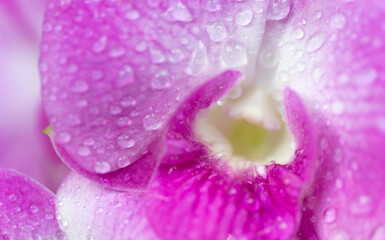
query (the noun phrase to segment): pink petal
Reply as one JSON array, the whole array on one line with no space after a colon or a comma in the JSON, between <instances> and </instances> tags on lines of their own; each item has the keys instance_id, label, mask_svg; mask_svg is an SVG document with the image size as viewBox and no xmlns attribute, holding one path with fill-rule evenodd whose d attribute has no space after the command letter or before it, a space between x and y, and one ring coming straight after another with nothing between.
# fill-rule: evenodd
<instances>
[{"instance_id":1,"label":"pink petal","mask_svg":"<svg viewBox=\"0 0 385 240\"><path fill-rule=\"evenodd\" d=\"M271 25L271 38L265 42L277 40L277 33L283 34L280 45L281 62L278 68L278 76L286 76L288 83L301 97L311 110L313 121L319 132L317 143L320 148L314 184L307 195L302 224L298 234L301 239L383 239L385 226L385 194L385 175L383 171L385 167L383 140L385 136L385 54L385 24L385 6L382 1L310 1L296 2L292 13L293 17L287 21L287 27L281 24Z\"/></svg>"},{"instance_id":2,"label":"pink petal","mask_svg":"<svg viewBox=\"0 0 385 240\"><path fill-rule=\"evenodd\" d=\"M256 168L237 171L228 166L226 161L212 157L209 148L196 141L191 128L196 114L200 109L209 107L211 103L216 101L234 86L234 80L223 75L213 79L199 89L179 110L171 123L167 139L168 151L150 188L147 206L147 216L152 226L159 236L164 239L226 239L231 236L237 239L260 239L279 240L290 239L295 235L301 211L302 191L308 182L311 175L314 159L313 130L303 106L298 96L289 89L285 90L285 103L288 123L294 133L299 148L293 161L289 166L274 164L267 167L265 175L259 175Z\"/></svg>"},{"instance_id":3,"label":"pink petal","mask_svg":"<svg viewBox=\"0 0 385 240\"><path fill-rule=\"evenodd\" d=\"M55 216L54 194L38 183L27 177L13 171L2 169L0 169L0 228L2 239L62 239L64 236L60 230L57 222Z\"/></svg>"},{"instance_id":4,"label":"pink petal","mask_svg":"<svg viewBox=\"0 0 385 240\"><path fill-rule=\"evenodd\" d=\"M58 191L57 208L57 217L62 229L70 239L112 239L116 240L123 239L154 240L158 239L148 224L148 222L143 210L143 200L145 193L139 192L122 192L103 187L75 173L70 173Z\"/></svg>"},{"instance_id":5,"label":"pink petal","mask_svg":"<svg viewBox=\"0 0 385 240\"><path fill-rule=\"evenodd\" d=\"M83 174L87 173L106 174L125 168L137 160L146 152L156 151L152 147L155 142L161 144L171 117L180 104L202 83L221 72L223 68L218 50L228 34L240 35L237 23L245 24L253 19L227 23L222 20L229 14L234 15L244 9L267 9L267 2L230 3L223 1L203 1L202 4L195 1L125 1L107 1L69 1L60 3L56 1L49 3L45 18L46 26L42 44L41 67L45 108L54 131L53 138L54 143L61 154L65 154L64 160L74 169ZM250 51L257 51L265 23L263 15L256 14L253 20L245 30L251 35L245 41L250 42ZM154 156L152 165L155 166L158 159ZM208 66L209 56L211 61Z\"/></svg>"}]
</instances>

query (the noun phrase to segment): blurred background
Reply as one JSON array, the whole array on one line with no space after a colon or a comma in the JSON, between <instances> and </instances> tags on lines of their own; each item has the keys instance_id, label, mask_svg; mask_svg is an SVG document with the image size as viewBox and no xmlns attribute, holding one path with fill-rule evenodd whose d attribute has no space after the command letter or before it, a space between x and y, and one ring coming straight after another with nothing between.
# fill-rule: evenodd
<instances>
[{"instance_id":1,"label":"blurred background","mask_svg":"<svg viewBox=\"0 0 385 240\"><path fill-rule=\"evenodd\" d=\"M60 182L68 170L56 155L47 136L41 133L49 124L42 109L40 95L40 83L38 67L39 47L46 0L0 0L0 168L11 168L33 178L55 192Z\"/></svg>"}]
</instances>

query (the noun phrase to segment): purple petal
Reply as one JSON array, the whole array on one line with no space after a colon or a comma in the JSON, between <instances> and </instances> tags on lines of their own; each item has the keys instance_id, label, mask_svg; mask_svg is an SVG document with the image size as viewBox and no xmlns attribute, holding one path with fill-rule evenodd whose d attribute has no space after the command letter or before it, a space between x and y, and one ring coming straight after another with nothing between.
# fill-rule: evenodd
<instances>
[{"instance_id":1,"label":"purple petal","mask_svg":"<svg viewBox=\"0 0 385 240\"><path fill-rule=\"evenodd\" d=\"M279 24L270 26L272 34L270 40L277 39L277 33L284 33L281 43L281 61L278 71L278 76L284 76L290 86L301 96L311 109L313 121L319 133L317 144L320 149L314 183L305 200L304 217L298 234L301 239L384 239L385 216L384 183L385 151L383 147L385 115L385 54L385 30L384 26L385 12L383 1L306 1L295 5L286 30Z\"/></svg>"},{"instance_id":2,"label":"purple petal","mask_svg":"<svg viewBox=\"0 0 385 240\"><path fill-rule=\"evenodd\" d=\"M202 4L195 1L90 1L86 3L82 1L70 1L61 3L54 1L48 4L45 20L47 27L43 35L41 65L44 102L53 130L53 141L60 153L65 155L64 160L74 169L88 176L92 173L101 174L110 173L131 165L146 152L156 151L151 149L155 142L161 144L170 119L178 107L195 88L213 76L220 74L224 68L219 47L228 44L230 51L226 52L224 62L233 66L247 59L230 57L232 46L244 53L239 55L246 57L246 50L257 51L264 28L264 15L255 14L251 24L252 11L248 18L241 18L236 22L223 22L224 17L231 13L233 15L244 9L262 10L267 8L267 2L228 3L223 1L203 1ZM224 42L227 35L242 36L247 32L249 36L242 40L249 48L244 47L235 42ZM237 27L239 24L248 26L242 29ZM157 159L153 158L153 167Z\"/></svg>"},{"instance_id":3,"label":"purple petal","mask_svg":"<svg viewBox=\"0 0 385 240\"><path fill-rule=\"evenodd\" d=\"M145 193L139 192L122 192L103 187L75 173L70 173L58 191L57 208L57 217L62 229L70 239L123 239L154 240L158 239L150 227L146 218L143 207L143 200Z\"/></svg>"},{"instance_id":4,"label":"purple petal","mask_svg":"<svg viewBox=\"0 0 385 240\"><path fill-rule=\"evenodd\" d=\"M274 164L267 167L265 174L260 175L254 167L243 170L235 170L228 166L226 161L212 157L209 149L201 143L197 142L192 131L192 126L196 113L201 109L208 107L234 86L234 80L220 76L203 85L182 107L177 113L170 125L170 129L167 137L168 151L159 168L159 172L151 186L149 193L147 216L152 226L159 236L165 239L226 239L231 236L237 239L263 239L276 240L291 239L296 232L301 211L302 191L309 179L314 161L313 130L303 106L298 96L289 89L285 90L287 121L296 138L297 144L300 148L290 165L282 165Z\"/></svg>"},{"instance_id":5,"label":"purple petal","mask_svg":"<svg viewBox=\"0 0 385 240\"><path fill-rule=\"evenodd\" d=\"M54 194L41 185L27 177L13 171L2 169L0 169L0 228L2 239L62 239L64 236L59 227L55 217L55 213Z\"/></svg>"}]
</instances>

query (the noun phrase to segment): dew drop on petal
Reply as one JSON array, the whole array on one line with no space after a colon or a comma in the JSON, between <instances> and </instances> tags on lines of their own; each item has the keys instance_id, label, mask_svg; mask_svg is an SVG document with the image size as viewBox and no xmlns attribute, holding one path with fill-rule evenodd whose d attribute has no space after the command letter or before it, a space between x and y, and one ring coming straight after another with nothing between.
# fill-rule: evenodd
<instances>
[{"instance_id":1,"label":"dew drop on petal","mask_svg":"<svg viewBox=\"0 0 385 240\"><path fill-rule=\"evenodd\" d=\"M89 147L85 146L80 146L78 149L78 155L84 157L89 156L91 153L91 151Z\"/></svg>"},{"instance_id":2,"label":"dew drop on petal","mask_svg":"<svg viewBox=\"0 0 385 240\"><path fill-rule=\"evenodd\" d=\"M343 14L338 13L336 14L335 14L331 17L330 22L331 27L333 27L337 29L341 29L345 26L346 22L346 18L345 17Z\"/></svg>"},{"instance_id":3,"label":"dew drop on petal","mask_svg":"<svg viewBox=\"0 0 385 240\"><path fill-rule=\"evenodd\" d=\"M327 223L331 223L335 221L336 219L336 210L333 208L329 208L331 209L326 209L324 213L324 221Z\"/></svg>"},{"instance_id":4,"label":"dew drop on petal","mask_svg":"<svg viewBox=\"0 0 385 240\"><path fill-rule=\"evenodd\" d=\"M29 209L31 213L37 213L39 210L37 206L35 205L31 205Z\"/></svg>"},{"instance_id":5,"label":"dew drop on petal","mask_svg":"<svg viewBox=\"0 0 385 240\"><path fill-rule=\"evenodd\" d=\"M300 28L298 28L294 30L295 37L298 39L302 39L304 36L304 31Z\"/></svg>"},{"instance_id":6,"label":"dew drop on petal","mask_svg":"<svg viewBox=\"0 0 385 240\"><path fill-rule=\"evenodd\" d=\"M103 174L109 172L111 168L109 163L104 161L100 162L96 162L94 168L97 173Z\"/></svg>"},{"instance_id":7,"label":"dew drop on petal","mask_svg":"<svg viewBox=\"0 0 385 240\"><path fill-rule=\"evenodd\" d=\"M161 89L168 88L172 85L171 84L169 80L169 74L167 70L161 70L157 73L156 73L151 82L151 84L152 88L157 89Z\"/></svg>"},{"instance_id":8,"label":"dew drop on petal","mask_svg":"<svg viewBox=\"0 0 385 240\"><path fill-rule=\"evenodd\" d=\"M266 68L274 68L278 63L278 57L275 51L266 50L262 50L259 56L259 61L263 67L264 66Z\"/></svg>"},{"instance_id":9,"label":"dew drop on petal","mask_svg":"<svg viewBox=\"0 0 385 240\"><path fill-rule=\"evenodd\" d=\"M78 80L74 82L72 86L71 91L75 93L84 93L88 91L89 90L89 86L87 82L83 80Z\"/></svg>"},{"instance_id":10,"label":"dew drop on petal","mask_svg":"<svg viewBox=\"0 0 385 240\"><path fill-rule=\"evenodd\" d=\"M326 38L326 34L322 32L318 32L314 33L310 36L309 37L306 42L306 50L309 52L313 52L321 48L322 46L325 42Z\"/></svg>"},{"instance_id":11,"label":"dew drop on petal","mask_svg":"<svg viewBox=\"0 0 385 240\"><path fill-rule=\"evenodd\" d=\"M178 2L176 5L169 8L168 11L170 13L174 20L184 22L190 22L194 19L193 18L189 10L182 2L178 1Z\"/></svg>"},{"instance_id":12,"label":"dew drop on petal","mask_svg":"<svg viewBox=\"0 0 385 240\"><path fill-rule=\"evenodd\" d=\"M222 51L222 59L224 63L225 64L229 67L237 67L243 65L247 63L247 55L246 50L244 46L235 42L228 42L224 47Z\"/></svg>"},{"instance_id":13,"label":"dew drop on petal","mask_svg":"<svg viewBox=\"0 0 385 240\"><path fill-rule=\"evenodd\" d=\"M8 200L11 202L15 202L17 200L18 196L14 193L13 193L8 196Z\"/></svg>"},{"instance_id":14,"label":"dew drop on petal","mask_svg":"<svg viewBox=\"0 0 385 240\"><path fill-rule=\"evenodd\" d=\"M236 23L241 26L245 26L248 25L251 21L253 16L253 12L249 9L243 9L239 11L236 16Z\"/></svg>"},{"instance_id":15,"label":"dew drop on petal","mask_svg":"<svg viewBox=\"0 0 385 240\"><path fill-rule=\"evenodd\" d=\"M123 134L119 136L117 140L118 145L122 148L129 149L127 148L132 148L135 144L135 140L131 139L130 136L126 135L127 134Z\"/></svg>"},{"instance_id":16,"label":"dew drop on petal","mask_svg":"<svg viewBox=\"0 0 385 240\"><path fill-rule=\"evenodd\" d=\"M330 234L328 239L331 240L350 240L350 235L346 230L342 229L336 229L334 230L333 230Z\"/></svg>"},{"instance_id":17,"label":"dew drop on petal","mask_svg":"<svg viewBox=\"0 0 385 240\"><path fill-rule=\"evenodd\" d=\"M109 39L105 36L103 36L100 38L95 42L94 43L92 47L92 49L95 53L99 53L106 49L107 43L107 39Z\"/></svg>"},{"instance_id":18,"label":"dew drop on petal","mask_svg":"<svg viewBox=\"0 0 385 240\"><path fill-rule=\"evenodd\" d=\"M67 132L60 132L58 135L58 142L63 143L67 143L71 141L71 135Z\"/></svg>"},{"instance_id":19,"label":"dew drop on petal","mask_svg":"<svg viewBox=\"0 0 385 240\"><path fill-rule=\"evenodd\" d=\"M206 7L207 11L211 12L215 12L220 10L221 9L221 5L218 0L207 0Z\"/></svg>"},{"instance_id":20,"label":"dew drop on petal","mask_svg":"<svg viewBox=\"0 0 385 240\"><path fill-rule=\"evenodd\" d=\"M215 42L220 42L224 40L227 36L227 32L225 26L221 23L216 22L207 26L206 29L208 33L211 40Z\"/></svg>"},{"instance_id":21,"label":"dew drop on petal","mask_svg":"<svg viewBox=\"0 0 385 240\"><path fill-rule=\"evenodd\" d=\"M146 115L143 120L143 125L146 130L155 130L159 129L162 125L163 122L157 117L153 114L149 114L151 115Z\"/></svg>"},{"instance_id":22,"label":"dew drop on petal","mask_svg":"<svg viewBox=\"0 0 385 240\"><path fill-rule=\"evenodd\" d=\"M126 67L125 65L121 71L120 71L118 76L116 80L116 87L120 88L128 85L133 82L134 82L134 72L133 70L130 66L126 65Z\"/></svg>"},{"instance_id":23,"label":"dew drop on petal","mask_svg":"<svg viewBox=\"0 0 385 240\"><path fill-rule=\"evenodd\" d=\"M291 6L290 0L271 0L270 3L267 14L267 19L272 20L280 20L286 18L290 12Z\"/></svg>"},{"instance_id":24,"label":"dew drop on petal","mask_svg":"<svg viewBox=\"0 0 385 240\"><path fill-rule=\"evenodd\" d=\"M125 15L125 18L131 20L136 20L140 18L140 14L137 10L133 9L131 9L127 11Z\"/></svg>"}]
</instances>

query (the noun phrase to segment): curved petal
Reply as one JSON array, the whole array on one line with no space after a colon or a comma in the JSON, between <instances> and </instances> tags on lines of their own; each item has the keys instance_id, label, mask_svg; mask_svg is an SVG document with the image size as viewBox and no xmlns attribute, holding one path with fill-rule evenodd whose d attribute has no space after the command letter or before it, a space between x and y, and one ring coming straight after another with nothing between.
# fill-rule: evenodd
<instances>
[{"instance_id":1,"label":"curved petal","mask_svg":"<svg viewBox=\"0 0 385 240\"><path fill-rule=\"evenodd\" d=\"M183 1L179 0L161 1L104 1L71 1L61 2L53 1L48 4L45 20L47 27L43 35L41 62L42 83L45 108L53 128L53 140L58 149L62 149L68 157L64 159L74 170L82 169L90 173L105 174L124 168L136 161L157 142L164 136L170 119L180 104L198 86L213 76L220 74L223 69L243 64L247 59L246 51L257 52L264 26L265 16L257 13L267 8L267 2L246 1L241 3L237 1ZM225 21L226 17L241 14L237 21ZM245 18L243 10L248 10ZM239 24L246 27L238 28Z\"/></svg>"},{"instance_id":2,"label":"curved petal","mask_svg":"<svg viewBox=\"0 0 385 240\"><path fill-rule=\"evenodd\" d=\"M304 99L312 113L312 120L320 133L317 143L320 147L318 166L313 185L306 200L304 215L301 228L298 234L301 239L383 239L385 219L384 213L384 183L385 177L383 170L385 166L383 142L384 137L385 101L385 28L383 23L385 19L385 6L382 1L298 1L294 6L291 19L283 24L270 25L271 39L276 39L277 33L283 33L284 37L280 41L276 41L281 58L277 74Z\"/></svg>"},{"instance_id":3,"label":"curved petal","mask_svg":"<svg viewBox=\"0 0 385 240\"><path fill-rule=\"evenodd\" d=\"M158 175L152 183L149 192L147 205L147 216L154 230L164 239L225 239L231 236L237 239L263 239L276 240L290 239L295 235L301 210L302 191L310 179L314 160L313 129L303 105L297 95L289 89L285 90L287 121L295 136L299 149L291 164L287 165L273 164L265 168L265 173L259 175L257 169L251 168L236 171L227 165L226 161L212 156L209 149L201 143L197 142L192 131L192 126L196 114L200 109L209 107L211 103L216 101L225 93L231 89L234 83L224 78L216 78L204 85L186 102L173 118L167 138L168 148L167 154L162 161Z\"/></svg>"},{"instance_id":4,"label":"curved petal","mask_svg":"<svg viewBox=\"0 0 385 240\"><path fill-rule=\"evenodd\" d=\"M75 173L70 173L65 180L59 189L57 201L57 216L61 227L70 240L85 239L112 239L117 240L122 239L154 240L158 239L150 227L144 213L143 204L144 192L122 192L109 189L99 185Z\"/></svg>"},{"instance_id":5,"label":"curved petal","mask_svg":"<svg viewBox=\"0 0 385 240\"><path fill-rule=\"evenodd\" d=\"M3 239L60 239L64 238L64 234L60 230L57 222L55 218L55 213L54 194L36 182L20 174L10 170L0 169L0 231Z\"/></svg>"}]
</instances>

